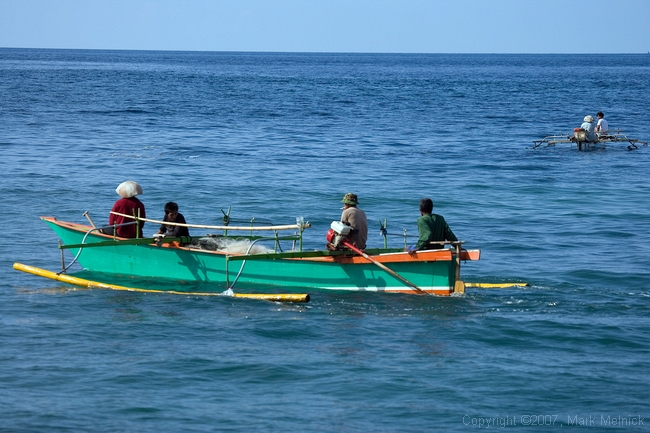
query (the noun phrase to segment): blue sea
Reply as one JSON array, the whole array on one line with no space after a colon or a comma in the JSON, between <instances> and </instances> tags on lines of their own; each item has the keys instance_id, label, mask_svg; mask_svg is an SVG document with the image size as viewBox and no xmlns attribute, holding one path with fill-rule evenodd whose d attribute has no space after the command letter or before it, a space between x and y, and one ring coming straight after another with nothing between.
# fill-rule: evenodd
<instances>
[{"instance_id":1,"label":"blue sea","mask_svg":"<svg viewBox=\"0 0 650 433\"><path fill-rule=\"evenodd\" d=\"M184 52L0 49L0 146L3 242L0 258L0 432L404 432L510 430L650 431L650 146L630 151L621 143L580 151L570 144L533 148L533 140L556 134L569 135L585 116L603 110L611 128L647 142L650 138L650 55L497 55ZM225 211L234 219L290 224L302 217L313 225L305 232L304 249L322 249L330 222L339 219L342 195L354 191L370 222L369 247L383 246L379 222L388 221L388 246L404 246L403 234L416 235L419 199L429 196L466 248L482 250L481 261L463 263L462 275L465 282L528 282L528 287L469 289L464 296L447 297L312 291L309 304L284 304L242 299L83 289L13 270L14 261L55 271L62 267L56 236L38 217L47 215L86 224L85 210L97 224L107 221L117 185L127 179L139 182L149 218L162 219L165 202L176 201L189 223L220 225ZM158 229L149 223L145 236Z\"/></svg>"}]
</instances>

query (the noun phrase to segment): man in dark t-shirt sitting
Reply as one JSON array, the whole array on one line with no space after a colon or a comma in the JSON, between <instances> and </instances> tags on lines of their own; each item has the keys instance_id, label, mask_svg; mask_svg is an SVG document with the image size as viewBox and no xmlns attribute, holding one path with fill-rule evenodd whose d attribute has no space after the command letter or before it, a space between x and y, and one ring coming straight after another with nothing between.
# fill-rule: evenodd
<instances>
[{"instance_id":1,"label":"man in dark t-shirt sitting","mask_svg":"<svg viewBox=\"0 0 650 433\"><path fill-rule=\"evenodd\" d=\"M442 241L457 241L458 239L451 230L443 217L437 214L432 214L433 206L432 200L428 198L423 198L420 202L420 211L421 215L417 221L419 237L418 242L413 246L407 248L408 253L414 253L418 250L443 249L445 244L436 244L431 242Z\"/></svg>"}]
</instances>

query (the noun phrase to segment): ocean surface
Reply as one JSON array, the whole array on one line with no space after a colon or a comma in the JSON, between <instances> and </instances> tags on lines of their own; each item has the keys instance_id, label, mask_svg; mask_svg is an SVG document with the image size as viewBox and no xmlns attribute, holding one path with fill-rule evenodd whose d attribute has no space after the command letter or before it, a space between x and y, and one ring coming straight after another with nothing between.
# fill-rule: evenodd
<instances>
[{"instance_id":1,"label":"ocean surface","mask_svg":"<svg viewBox=\"0 0 650 433\"><path fill-rule=\"evenodd\" d=\"M491 430L561 431L571 427L591 431L650 431L650 146L628 151L624 143L580 151L568 144L533 149L532 139L573 131L585 115L603 111L611 129L622 129L630 137L650 141L650 55L405 55L107 51L0 49L0 149L3 241L0 258L0 432L410 432ZM322 249L330 222L340 217L341 198L347 191L356 193L370 223L369 247L383 246L378 221L388 220L389 246L403 246L403 234L416 235L419 199L429 197L467 248L482 250L481 260L462 265L465 282L527 282L530 286L499 289L468 289L464 296L445 298L387 294L308 291L312 302L298 305L218 297L183 296L82 289L13 270L14 261L56 271L62 266L56 237L38 216L85 223L85 210L97 223L107 221L118 183L131 179L141 184L149 218L162 219L164 203L175 200L189 223L218 225L228 208L233 219L294 223L299 216L313 224L305 233L305 249ZM158 228L145 224L145 236Z\"/></svg>"}]
</instances>

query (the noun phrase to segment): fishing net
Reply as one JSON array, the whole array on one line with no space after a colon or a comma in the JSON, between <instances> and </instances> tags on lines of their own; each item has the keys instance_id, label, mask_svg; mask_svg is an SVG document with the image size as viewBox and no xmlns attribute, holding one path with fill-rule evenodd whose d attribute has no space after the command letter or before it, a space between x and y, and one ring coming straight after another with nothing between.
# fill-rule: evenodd
<instances>
[{"instance_id":1,"label":"fishing net","mask_svg":"<svg viewBox=\"0 0 650 433\"><path fill-rule=\"evenodd\" d=\"M249 252L249 254L256 254L271 253L275 251L274 250L263 245L254 244L250 250L248 251L251 243L250 239L242 238L232 238L210 237L200 237L202 238L192 240L191 246L199 249L213 251L219 251L228 253L245 254Z\"/></svg>"}]
</instances>

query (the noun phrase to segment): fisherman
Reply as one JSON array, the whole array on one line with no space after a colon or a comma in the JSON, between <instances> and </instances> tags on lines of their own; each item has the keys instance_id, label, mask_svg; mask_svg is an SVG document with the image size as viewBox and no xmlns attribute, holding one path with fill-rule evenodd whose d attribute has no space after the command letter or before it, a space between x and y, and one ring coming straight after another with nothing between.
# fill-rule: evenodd
<instances>
[{"instance_id":1,"label":"fisherman","mask_svg":"<svg viewBox=\"0 0 650 433\"><path fill-rule=\"evenodd\" d=\"M597 115L598 120L595 129L596 134L600 137L601 136L607 135L608 127L608 122L604 119L604 115L603 112L599 111Z\"/></svg>"},{"instance_id":2,"label":"fisherman","mask_svg":"<svg viewBox=\"0 0 650 433\"><path fill-rule=\"evenodd\" d=\"M584 117L583 122L580 128L586 132L586 140L589 142L594 142L599 141L595 133L595 128L594 119L592 115L588 115Z\"/></svg>"},{"instance_id":3,"label":"fisherman","mask_svg":"<svg viewBox=\"0 0 650 433\"><path fill-rule=\"evenodd\" d=\"M341 222L353 228L350 239L360 250L365 249L368 235L368 225L365 212L357 207L358 203L357 195L352 193L346 193L341 201L344 205L342 211Z\"/></svg>"},{"instance_id":4,"label":"fisherman","mask_svg":"<svg viewBox=\"0 0 650 433\"><path fill-rule=\"evenodd\" d=\"M116 191L122 198L116 201L113 206L111 212L115 212L128 215L132 215L139 218L146 218L145 206L136 196L143 193L140 185L133 181L125 181L116 188ZM142 227L144 226L144 221L138 220L137 224L119 225L124 223L135 222L134 218L120 216L112 213L109 216L109 225L117 225L115 235L126 238L130 238L143 237ZM113 235L112 227L102 229L102 233Z\"/></svg>"},{"instance_id":5,"label":"fisherman","mask_svg":"<svg viewBox=\"0 0 650 433\"><path fill-rule=\"evenodd\" d=\"M179 213L179 208L176 202L168 202L164 207L165 214L161 226L156 234L166 234L172 237L176 237L189 236L189 232L188 227L175 225L167 225L166 222L171 222L181 224L187 224L183 214Z\"/></svg>"},{"instance_id":6,"label":"fisherman","mask_svg":"<svg viewBox=\"0 0 650 433\"><path fill-rule=\"evenodd\" d=\"M424 198L420 200L420 216L417 221L419 237L418 242L414 245L406 248L410 255L419 250L444 249L444 244L432 244L432 242L443 241L459 241L449 227L444 218L440 215L432 213L433 209L433 201L429 198Z\"/></svg>"}]
</instances>

